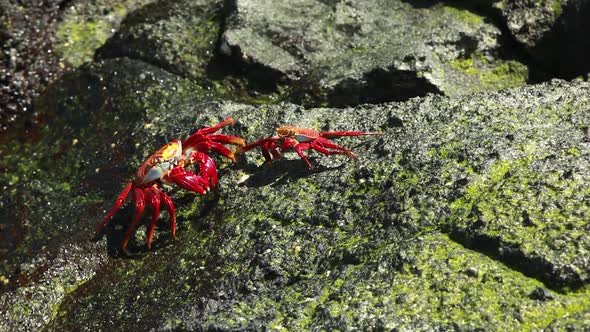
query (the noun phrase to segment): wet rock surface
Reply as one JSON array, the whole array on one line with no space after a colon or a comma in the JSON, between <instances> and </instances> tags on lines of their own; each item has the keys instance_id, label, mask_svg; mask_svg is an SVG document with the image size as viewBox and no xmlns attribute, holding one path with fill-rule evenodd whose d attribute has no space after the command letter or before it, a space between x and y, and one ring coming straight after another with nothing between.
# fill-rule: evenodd
<instances>
[{"instance_id":1,"label":"wet rock surface","mask_svg":"<svg viewBox=\"0 0 590 332\"><path fill-rule=\"evenodd\" d=\"M52 84L34 102L35 111L43 115L16 131L7 131L0 161L1 211L0 330L260 330L365 330L586 329L590 307L589 284L590 156L590 83L579 80L526 85L521 73L527 60L507 60L500 29L479 12L446 4L393 2L395 20L380 17L394 14L379 1L364 7L358 2L288 2L272 5L256 1L163 1L149 4L128 15L110 40L98 51L93 62L82 65ZM161 214L152 251L145 247L145 223L149 223L148 211L125 256L119 248L134 209L127 203L98 238L92 239L94 229L143 160L174 137L182 138L204 126L215 124L230 115L238 122L222 132L243 137L249 142L275 134L274 128L285 124L324 130L381 131L381 136L340 138L333 141L358 153L359 161L308 151L314 169L310 171L294 152L268 166L257 150L240 155L235 165L212 153L219 167L220 186L204 197L175 187L166 188L177 206L178 238L172 241L168 214ZM87 43L80 43L67 59L87 59L105 37L98 27ZM67 42L78 21L73 15L57 28ZM316 15L304 25L297 19L303 12ZM411 22L428 22L430 35ZM502 86L521 86L495 92ZM510 84L504 79L516 73Z\"/></svg>"},{"instance_id":2,"label":"wet rock surface","mask_svg":"<svg viewBox=\"0 0 590 332\"><path fill-rule=\"evenodd\" d=\"M17 1L3 1L0 5L0 46L0 110L0 132L7 130L11 123L24 113L31 113L32 100L54 76L59 74L63 70L58 66L59 59L52 54L53 46L51 42L52 28L56 21L60 11L60 1L29 1L25 4L21 4Z\"/></svg>"},{"instance_id":3,"label":"wet rock surface","mask_svg":"<svg viewBox=\"0 0 590 332\"><path fill-rule=\"evenodd\" d=\"M44 90L49 83L58 79L63 73L72 68L92 59L92 53L112 34L111 29L116 28L125 14L149 0L127 0L123 1L101 0L89 4L83 1L45 0L21 1L10 0L0 3L0 107L0 134L14 125L25 121L32 126L40 112L34 108L33 100Z\"/></svg>"},{"instance_id":4,"label":"wet rock surface","mask_svg":"<svg viewBox=\"0 0 590 332\"><path fill-rule=\"evenodd\" d=\"M149 4L127 16L117 33L104 45L98 50L96 58L101 59L127 57L144 61L153 64L176 74L194 78L199 78L204 75L208 63L212 61L220 28L222 1L181 1L157 2Z\"/></svg>"},{"instance_id":5,"label":"wet rock surface","mask_svg":"<svg viewBox=\"0 0 590 332\"><path fill-rule=\"evenodd\" d=\"M555 75L566 78L571 78L587 74L590 70L590 66L586 60L587 56L590 52L590 43L586 37L586 33L590 28L587 18L590 13L590 5L585 1L574 0L558 1L507 0L498 2L496 6L500 8L502 15L506 21L507 26L513 36L537 62L541 64L549 71Z\"/></svg>"},{"instance_id":6,"label":"wet rock surface","mask_svg":"<svg viewBox=\"0 0 590 332\"><path fill-rule=\"evenodd\" d=\"M227 22L227 28L222 37L222 49L227 53L242 58L246 66L259 66L258 75L286 79L320 91L321 95L331 105L350 105L407 99L413 96L422 96L430 92L451 95L483 90L522 84L526 78L526 70L522 64L510 62L513 67L492 83L485 76L508 64L506 60L501 60L499 30L475 13L438 3L429 4L398 1L376 1L369 3L361 1L331 2L313 0L283 3L276 6L266 6L263 1L231 1L232 13ZM468 71L474 67L483 73L479 76Z\"/></svg>"},{"instance_id":7,"label":"wet rock surface","mask_svg":"<svg viewBox=\"0 0 590 332\"><path fill-rule=\"evenodd\" d=\"M57 281L69 276L76 287L52 295L56 298L46 310L56 314L43 325L49 330L125 328L237 329L279 326L286 328L444 328L545 326L548 316L557 322L566 312L584 313L589 305L583 286L588 282L587 240L588 137L586 132L589 84L561 82L465 98L426 97L399 104L368 105L347 109L306 109L290 104L256 107L233 103L193 103L192 82L131 60L112 60L82 69L72 77L71 84L85 80L77 99L88 103L65 102L73 89L66 80L49 107L61 106L64 116L59 125L48 127L48 138L53 130L92 144L72 148L52 162L59 169L90 149L97 159L67 172L89 186L44 196L57 208L48 220L31 225L33 234L40 227L54 227L41 254L33 262L14 262L13 268L31 265L33 270L46 266L68 271L74 264L91 273L73 276L62 271ZM253 139L270 135L279 124L293 124L325 130L347 129L383 132L383 136L341 139L337 142L354 149L360 156L358 163L341 156L328 157L309 152L316 169L312 172L292 153L269 167L256 151L241 156L235 166L220 160L220 189L204 198L175 188L171 192L178 208L179 240L171 242L167 217L162 216L154 251L146 251L141 230L131 249L140 255L129 260L105 259L107 253L115 254L132 212L129 207L118 214L107 231L106 240L92 245L86 236L108 208L132 167L169 137L181 137L204 124L212 124L232 114L239 123L225 132ZM35 315L22 315L32 305L15 300L20 292L36 290L53 270L49 268L37 280L4 294L2 300L10 309L7 317L34 320ZM66 263L55 258L65 247L84 248L82 257ZM109 126L100 121L85 123L82 130L79 122L91 115L116 119ZM97 135L112 137L114 148L89 141ZM143 98L127 98L143 84ZM82 264L99 258L101 268ZM169 105L156 105L159 100L168 100ZM118 70L136 68L123 75Z\"/></svg>"}]
</instances>

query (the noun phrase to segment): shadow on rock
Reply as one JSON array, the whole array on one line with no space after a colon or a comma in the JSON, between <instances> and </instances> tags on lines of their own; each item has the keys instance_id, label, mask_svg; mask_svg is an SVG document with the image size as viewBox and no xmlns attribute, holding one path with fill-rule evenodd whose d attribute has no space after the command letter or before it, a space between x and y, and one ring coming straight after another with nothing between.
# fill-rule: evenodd
<instances>
[{"instance_id":1,"label":"shadow on rock","mask_svg":"<svg viewBox=\"0 0 590 332\"><path fill-rule=\"evenodd\" d=\"M336 167L326 167L317 163L314 158L310 158L310 160L315 167L311 170L308 169L303 160L285 160L285 159L274 161L272 165L265 164L258 167L248 166L243 168L243 169L253 173L248 179L241 184L241 186L252 187L261 187L269 185L274 187L283 185L294 180L308 177L312 174L317 173L322 173L328 171L342 169L345 165L341 165Z\"/></svg>"}]
</instances>

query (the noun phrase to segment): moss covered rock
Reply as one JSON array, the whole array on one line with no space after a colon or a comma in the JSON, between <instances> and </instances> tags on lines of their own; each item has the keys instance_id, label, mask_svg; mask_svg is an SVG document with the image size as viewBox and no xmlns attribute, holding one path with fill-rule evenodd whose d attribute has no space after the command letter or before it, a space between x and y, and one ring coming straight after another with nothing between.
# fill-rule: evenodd
<instances>
[{"instance_id":1,"label":"moss covered rock","mask_svg":"<svg viewBox=\"0 0 590 332\"><path fill-rule=\"evenodd\" d=\"M311 1L287 2L277 5L261 1L231 1L231 12L223 38L222 51L241 59L246 67L253 67L252 73L260 77L265 75L271 79L286 79L308 91L308 98L331 105L352 105L405 99L415 96L422 96L430 92L456 95L476 91L523 85L527 77L527 67L516 60L508 62L501 50L500 31L475 11L466 8L428 2L374 1L369 4L362 1ZM511 64L508 70L500 68Z\"/></svg>"},{"instance_id":2,"label":"moss covered rock","mask_svg":"<svg viewBox=\"0 0 590 332\"><path fill-rule=\"evenodd\" d=\"M345 109L307 109L291 104L255 107L236 103L198 103L199 91L192 82L143 63L121 59L84 67L61 82L43 100L45 106L60 116L46 125L42 139L28 148L46 155L29 168L10 171L21 179L9 191L26 216L27 231L1 272L13 288L0 296L5 315L0 324L7 329L43 327L48 330L165 329L410 329L520 329L566 326L582 328L590 306L586 289L589 265L588 258L588 130L589 84L561 82L452 99L432 96L399 104L367 105ZM356 151L360 161L308 152L315 167L312 171L293 153L268 166L256 150L240 156L235 166L217 157L220 168L220 189L203 197L177 188L169 189L178 210L178 240L171 241L168 217L162 214L153 251L146 250L143 226L131 245L132 259L118 259L117 249L132 214L131 205L121 210L107 227L106 241L90 242L94 228L134 170L158 146L231 115L239 122L223 131L251 141L274 134L272 129L283 123L322 130L380 130L383 136L342 138L337 142ZM36 208L47 203L52 209Z\"/></svg>"},{"instance_id":3,"label":"moss covered rock","mask_svg":"<svg viewBox=\"0 0 590 332\"><path fill-rule=\"evenodd\" d=\"M590 68L587 59L590 54L590 43L585 34L590 28L587 18L590 13L590 5L584 0L542 0L538 1L520 0L504 0L496 3L510 32L514 37L534 59L553 75L565 78L572 78L588 74Z\"/></svg>"},{"instance_id":4,"label":"moss covered rock","mask_svg":"<svg viewBox=\"0 0 590 332\"><path fill-rule=\"evenodd\" d=\"M0 158L1 224L11 244L1 248L0 330L278 330L451 330L586 329L589 312L589 201L590 83L557 81L495 92L513 79L521 85L526 71L518 61L498 60L499 31L478 15L464 9L419 2L393 2L391 9L380 2L362 9L357 2L310 2L298 7L285 3L264 16L268 7L240 1L183 1L152 3L128 16L115 36L100 50L94 63L87 63L53 84L36 101L40 126L9 133ZM294 125L323 131L340 130L380 131L384 135L342 138L334 141L357 152L359 160L308 152L315 169L311 170L292 152L268 166L257 150L240 155L235 165L212 153L219 167L220 188L205 196L166 186L177 207L178 240L172 241L168 214L162 213L151 252L145 246L145 216L124 256L119 249L134 209L127 203L110 221L103 235L94 239L94 229L144 159L173 138L183 138L230 115L238 122L222 131L252 141L275 134L279 125ZM398 99L390 93L403 91L401 99L434 91L454 96L429 95L402 102L339 108L334 106ZM319 15L312 23L303 26L292 11ZM313 108L278 102L276 98L311 104L328 103L331 107ZM394 15L404 27L396 27L379 15ZM416 23L426 22L431 32L419 30ZM394 32L383 38L381 26ZM216 71L227 63L234 67L226 71Z\"/></svg>"}]
</instances>

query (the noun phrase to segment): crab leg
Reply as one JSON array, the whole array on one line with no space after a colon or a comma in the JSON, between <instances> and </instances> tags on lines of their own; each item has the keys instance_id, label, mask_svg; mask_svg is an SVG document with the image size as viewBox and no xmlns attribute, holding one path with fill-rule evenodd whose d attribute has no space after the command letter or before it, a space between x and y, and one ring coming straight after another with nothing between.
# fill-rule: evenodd
<instances>
[{"instance_id":1,"label":"crab leg","mask_svg":"<svg viewBox=\"0 0 590 332\"><path fill-rule=\"evenodd\" d=\"M194 133L190 136L184 141L182 143L183 146L190 147L202 139L207 135L217 131L223 127L234 124L235 122L233 118L229 117L224 120L216 125L210 127L206 127L201 129Z\"/></svg>"},{"instance_id":2,"label":"crab leg","mask_svg":"<svg viewBox=\"0 0 590 332\"><path fill-rule=\"evenodd\" d=\"M359 158L356 155L350 151L339 151L329 150L325 148L320 145L315 145L311 147L315 148L313 149L321 153L328 155L332 155L337 154L342 155L346 155L356 160Z\"/></svg>"},{"instance_id":3,"label":"crab leg","mask_svg":"<svg viewBox=\"0 0 590 332\"><path fill-rule=\"evenodd\" d=\"M224 127L230 125L234 125L235 121L232 117L228 117L214 126L208 127L203 128L198 131L199 132L204 135L206 135L215 132L220 129Z\"/></svg>"},{"instance_id":4,"label":"crab leg","mask_svg":"<svg viewBox=\"0 0 590 332\"><path fill-rule=\"evenodd\" d=\"M346 155L356 160L358 158L352 151L335 144L331 142L326 139L319 138L315 141L311 142L312 147L316 150L325 154L341 154ZM333 149L339 151L333 151L325 149L328 148Z\"/></svg>"},{"instance_id":5,"label":"crab leg","mask_svg":"<svg viewBox=\"0 0 590 332\"><path fill-rule=\"evenodd\" d=\"M130 238L139 222L145 207L145 202L143 190L138 188L134 188L134 196L136 212L135 213L134 218L126 233L123 241L122 246L123 251L125 251L128 244Z\"/></svg>"},{"instance_id":6,"label":"crab leg","mask_svg":"<svg viewBox=\"0 0 590 332\"><path fill-rule=\"evenodd\" d=\"M382 135L382 133L378 132L370 132L350 131L334 131L330 132L326 132L320 133L321 137L327 138L331 138L347 136L351 136L372 135Z\"/></svg>"},{"instance_id":7,"label":"crab leg","mask_svg":"<svg viewBox=\"0 0 590 332\"><path fill-rule=\"evenodd\" d=\"M145 192L147 197L148 203L151 205L153 210L152 215L152 219L146 236L147 240L147 245L148 249L151 249L151 245L153 237L154 231L155 226L157 222L160 210L160 196L155 188L148 188Z\"/></svg>"},{"instance_id":8,"label":"crab leg","mask_svg":"<svg viewBox=\"0 0 590 332\"><path fill-rule=\"evenodd\" d=\"M275 141L270 141L265 144L264 149L266 149L267 155L269 150L275 160L279 160L281 159L281 155L278 149L277 145Z\"/></svg>"},{"instance_id":9,"label":"crab leg","mask_svg":"<svg viewBox=\"0 0 590 332\"><path fill-rule=\"evenodd\" d=\"M209 150L213 150L219 153L235 162L235 157L233 152L222 144L217 142L212 141L210 142L198 142L191 146L189 145L184 148L185 152L188 151L194 150L202 152L208 152Z\"/></svg>"},{"instance_id":10,"label":"crab leg","mask_svg":"<svg viewBox=\"0 0 590 332\"><path fill-rule=\"evenodd\" d=\"M221 143L230 144L241 146L242 146L246 145L244 140L242 138L234 136L228 135L214 134L216 135L209 135L208 138L212 141Z\"/></svg>"},{"instance_id":11,"label":"crab leg","mask_svg":"<svg viewBox=\"0 0 590 332\"><path fill-rule=\"evenodd\" d=\"M265 159L268 163L272 163L272 159L270 153L272 153L272 156L277 160L281 158L280 154L277 150L277 146L276 142L282 139L281 137L269 137L257 141L248 145L240 147L236 150L236 154L244 153L256 147L260 147L260 149Z\"/></svg>"},{"instance_id":12,"label":"crab leg","mask_svg":"<svg viewBox=\"0 0 590 332\"><path fill-rule=\"evenodd\" d=\"M281 137L269 137L267 138L261 139L250 144L243 146L239 147L236 151L236 154L238 154L246 152L258 146L262 146L260 147L266 146L271 143L273 143L282 139Z\"/></svg>"},{"instance_id":13,"label":"crab leg","mask_svg":"<svg viewBox=\"0 0 590 332\"><path fill-rule=\"evenodd\" d=\"M112 208L108 213L101 223L97 225L96 229L96 233L97 235L101 233L104 227L110 219L120 207L125 200L133 186L133 183L129 182L127 185L119 195L115 203Z\"/></svg>"},{"instance_id":14,"label":"crab leg","mask_svg":"<svg viewBox=\"0 0 590 332\"><path fill-rule=\"evenodd\" d=\"M272 162L272 158L270 152L269 154L269 150L275 158L276 160L280 159L280 154L272 147L268 148L270 147L261 146L260 148L264 158L270 165ZM276 157L278 156L279 158Z\"/></svg>"},{"instance_id":15,"label":"crab leg","mask_svg":"<svg viewBox=\"0 0 590 332\"><path fill-rule=\"evenodd\" d=\"M230 159L234 162L236 161L234 153L229 149L220 143L215 142L211 142L210 144L210 148L215 151L221 154Z\"/></svg>"},{"instance_id":16,"label":"crab leg","mask_svg":"<svg viewBox=\"0 0 590 332\"><path fill-rule=\"evenodd\" d=\"M163 201L170 215L171 223L171 230L173 238L176 239L176 229L175 214L175 210L174 205L171 198L164 192L159 190L156 191L158 191L160 195L161 201Z\"/></svg>"},{"instance_id":17,"label":"crab leg","mask_svg":"<svg viewBox=\"0 0 590 332\"><path fill-rule=\"evenodd\" d=\"M183 143L184 151L197 150L202 152L206 152L212 149L231 159L235 162L235 158L231 150L224 146L222 143L239 145L241 146L246 145L242 139L236 137L223 135L210 135L215 136L224 137L228 140L217 139L219 140L205 140L200 142L198 141L192 141L187 144ZM234 138L240 140L238 141L234 141Z\"/></svg>"},{"instance_id":18,"label":"crab leg","mask_svg":"<svg viewBox=\"0 0 590 332\"><path fill-rule=\"evenodd\" d=\"M293 146L294 149L297 153L307 164L309 169L312 170L313 168L312 164L310 162L303 152L311 148L312 147L310 143L300 143Z\"/></svg>"}]
</instances>

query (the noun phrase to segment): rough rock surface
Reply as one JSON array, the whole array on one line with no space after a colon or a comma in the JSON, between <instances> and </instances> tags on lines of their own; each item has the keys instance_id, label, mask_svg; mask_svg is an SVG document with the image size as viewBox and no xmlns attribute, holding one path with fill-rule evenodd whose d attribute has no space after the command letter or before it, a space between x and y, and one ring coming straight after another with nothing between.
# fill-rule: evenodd
<instances>
[{"instance_id":1,"label":"rough rock surface","mask_svg":"<svg viewBox=\"0 0 590 332\"><path fill-rule=\"evenodd\" d=\"M58 66L59 59L52 54L53 48L51 37L53 27L60 11L59 1L28 1L22 4L16 1L0 1L0 111L0 133L5 131L22 114L30 113L32 100L54 75L58 74L63 70Z\"/></svg>"},{"instance_id":2,"label":"rough rock surface","mask_svg":"<svg viewBox=\"0 0 590 332\"><path fill-rule=\"evenodd\" d=\"M395 15L379 1L360 9L359 2L157 1L129 15L91 63L86 63L50 86L33 104L40 124L6 132L0 155L0 255L0 331L127 330L483 330L587 330L590 311L589 277L590 163L590 83L556 81L499 91L499 87L524 85L522 62L500 59L506 50L492 21L468 9L424 1L390 2L402 26L394 26L380 14ZM95 227L142 161L161 145L232 115L238 124L223 131L251 141L274 134L272 130L283 123L323 130L381 130L382 136L342 138L334 141L357 152L360 161L308 152L315 167L311 172L294 153L286 153L283 159L267 166L256 150L240 156L234 165L215 154L220 178L219 189L203 197L174 187L166 188L177 206L178 240L172 241L167 213L161 214L153 250L145 248L145 226L138 229L127 257L118 250L133 213L132 203L121 209L100 237L91 241ZM105 35L106 21L89 19L84 15L64 18L57 29L64 55L73 63L87 62ZM451 95L430 95L399 102L336 108L343 105L411 98L429 91ZM304 24L297 22L295 12L316 14L317 20ZM425 68L445 68L437 82ZM407 58L397 53L403 43L412 47ZM77 4L71 11L93 13L95 9ZM263 52L264 48L282 56L273 58ZM123 14L127 7L115 7L114 13ZM430 27L430 34L417 28L422 25ZM112 7L101 15L111 17Z\"/></svg>"},{"instance_id":3,"label":"rough rock surface","mask_svg":"<svg viewBox=\"0 0 590 332\"><path fill-rule=\"evenodd\" d=\"M90 5L87 1L41 0L24 1L9 0L0 2L0 111L0 134L14 124L26 120L32 122L31 115L40 113L33 107L33 99L46 88L48 83L57 79L67 70L92 59L92 53L105 41L127 12L143 4L147 0L127 0L123 1L107 0L93 1Z\"/></svg>"},{"instance_id":4,"label":"rough rock surface","mask_svg":"<svg viewBox=\"0 0 590 332\"><path fill-rule=\"evenodd\" d=\"M434 5L430 8L416 8L402 1L365 3L353 2L329 3L314 1L268 3L252 1L190 1L154 3L129 16L114 37L99 50L96 57L103 59L124 56L148 62L193 80L198 84L233 99L240 96L233 87L245 87L255 102L259 93L270 94L273 98L310 105L328 104L337 106L404 99L432 92L454 95L468 92L522 85L527 77L527 68L519 61L503 59L499 30L475 13L448 6ZM237 74L247 82L225 79L228 74Z\"/></svg>"},{"instance_id":5,"label":"rough rock surface","mask_svg":"<svg viewBox=\"0 0 590 332\"><path fill-rule=\"evenodd\" d=\"M588 115L590 84L561 82L456 98L430 96L397 104L367 105L345 109L307 109L291 104L255 106L232 103L194 103L194 83L138 61L110 60L80 69L51 90L41 102L62 116L45 127L43 138L32 150L54 143L32 167L44 185L33 179L13 192L23 206L29 235L11 255L3 275L31 276L29 280L10 280L19 287L0 296L4 329L41 327L51 330L166 329L393 329L516 329L561 326L584 327L584 318L590 309L586 287L588 283L589 153ZM245 137L249 141L269 135L278 124L292 124L324 130L351 129L383 132L383 136L340 139L338 143L354 149L360 156L358 163L341 156L325 156L310 152L315 168L311 173L293 153L269 167L256 151L241 156L235 166L218 158L221 169L219 191L204 197L181 190L170 190L178 209L178 241L171 241L167 217L162 214L154 251L146 251L141 230L130 250L140 255L127 260L105 258L108 251L114 256L132 212L130 207L123 209L107 229L106 241L88 243L94 225L114 201L117 191L145 156L172 137L181 137L201 126L214 123L231 114L239 123L225 132ZM44 203L51 209L35 209Z\"/></svg>"},{"instance_id":6,"label":"rough rock surface","mask_svg":"<svg viewBox=\"0 0 590 332\"><path fill-rule=\"evenodd\" d=\"M286 78L319 91L330 104L346 105L397 100L433 92L451 95L516 85L526 80L526 70L517 62L502 61L499 54L500 31L477 14L440 4L425 6L420 2L392 1L331 1L309 0L283 2L271 5L267 1L235 0L230 7L232 12L222 39L222 51L242 58L246 65L261 66L259 76ZM475 66L482 74L471 74L464 66L470 62L469 70ZM492 81L489 76L503 76Z\"/></svg>"},{"instance_id":7,"label":"rough rock surface","mask_svg":"<svg viewBox=\"0 0 590 332\"><path fill-rule=\"evenodd\" d=\"M552 74L565 78L571 78L587 74L590 70L590 65L587 60L590 55L590 42L586 35L590 28L590 22L588 18L590 14L590 6L586 0L545 0L541 1L525 0L504 0L497 3L506 22L507 26L513 36L537 62L544 65Z\"/></svg>"},{"instance_id":8,"label":"rough rock surface","mask_svg":"<svg viewBox=\"0 0 590 332\"><path fill-rule=\"evenodd\" d=\"M158 2L152 3L134 12L126 18L118 31L97 53L97 59L105 58L128 57L142 60L177 74L193 78L203 77L207 64L211 62L219 33L220 25L221 1L211 1L207 0L193 1L180 1Z\"/></svg>"}]
</instances>

